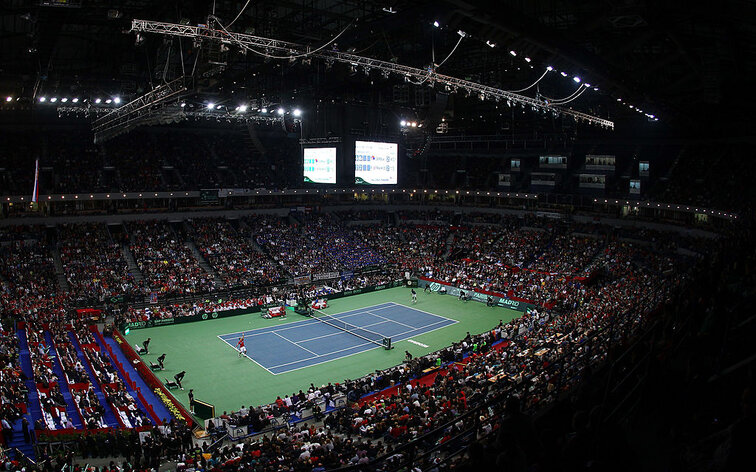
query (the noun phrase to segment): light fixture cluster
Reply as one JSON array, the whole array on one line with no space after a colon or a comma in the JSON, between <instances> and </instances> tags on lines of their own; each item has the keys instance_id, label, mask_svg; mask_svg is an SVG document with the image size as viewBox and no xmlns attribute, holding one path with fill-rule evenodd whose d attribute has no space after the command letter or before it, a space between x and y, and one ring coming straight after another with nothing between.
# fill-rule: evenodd
<instances>
[{"instance_id":1,"label":"light fixture cluster","mask_svg":"<svg viewBox=\"0 0 756 472\"><path fill-rule=\"evenodd\" d=\"M400 127L405 129L410 128L422 128L423 124L416 121L401 120L399 124L400 124Z\"/></svg>"},{"instance_id":2,"label":"light fixture cluster","mask_svg":"<svg viewBox=\"0 0 756 472\"><path fill-rule=\"evenodd\" d=\"M652 121L658 122L659 118L654 114L648 113L644 111L640 108L634 105L624 101L622 98L617 98L616 101L622 105L626 106L629 109L637 112L642 114Z\"/></svg>"},{"instance_id":3,"label":"light fixture cluster","mask_svg":"<svg viewBox=\"0 0 756 472\"><path fill-rule=\"evenodd\" d=\"M102 105L103 103L109 105L113 104L118 106L122 100L119 96L115 96L104 99L97 97L93 99L74 97L69 97L65 96L61 97L55 96L48 97L43 95L37 98L37 102L41 104L56 104L60 103L65 104L70 102L74 104L83 103L93 103L96 105ZM6 97L6 101L11 101L7 99L12 97Z\"/></svg>"},{"instance_id":4,"label":"light fixture cluster","mask_svg":"<svg viewBox=\"0 0 756 472\"><path fill-rule=\"evenodd\" d=\"M515 91L504 90L467 80L439 73L436 69L445 63L463 39L470 38L485 44L485 38L477 38L468 34L461 30L457 32L460 37L451 53L435 67L419 68L359 55L351 51L343 52L323 47L313 50L301 44L284 42L242 33L231 33L221 26L223 31L203 25L193 26L133 19L131 32L147 32L175 36L198 38L207 38L225 43L230 39L230 43L246 50L254 50L261 55L275 59L289 59L301 57L324 59L327 67L337 62L364 69L379 70L383 75L402 74L406 81L419 85L426 84L432 87L440 86L449 92L466 91L469 95L484 93L488 99L507 99L524 106L534 107L541 110L556 110L560 115L569 116L578 121L601 126L612 129L615 124L609 120L578 111L571 108L552 107L531 96L522 95ZM528 67L533 67L519 54L520 59ZM440 21L438 28L445 28ZM280 56L270 55L279 52ZM252 49L256 47L265 51Z\"/></svg>"},{"instance_id":5,"label":"light fixture cluster","mask_svg":"<svg viewBox=\"0 0 756 472\"><path fill-rule=\"evenodd\" d=\"M533 69L534 67L532 63L533 59L528 56L518 54L518 53L515 49L511 49L507 52L514 58L520 57L529 68ZM560 74L564 77L571 76L573 81L577 83L581 83L581 78L576 75L572 75L565 71L561 71ZM491 48L495 48L499 46L494 41L488 40L484 40L486 45ZM460 30L457 33L462 37L472 38L471 35ZM437 28L443 28L437 19L431 24ZM586 87L593 88L594 91L599 91L598 86L593 86L585 83ZM549 65L546 70L551 71L555 71L556 69Z\"/></svg>"},{"instance_id":6,"label":"light fixture cluster","mask_svg":"<svg viewBox=\"0 0 756 472\"><path fill-rule=\"evenodd\" d=\"M251 106L245 103L242 103L232 108L230 106L219 104L210 101L205 103L204 106L209 112L214 110L228 112L233 111L242 114L249 112L247 111L259 112L259 114L266 115L268 114L282 116L289 114L296 118L302 118L303 111L298 107L288 110L281 106L275 109L270 109L264 106L260 108L256 106ZM179 105L183 108L186 107L186 103L184 101Z\"/></svg>"}]
</instances>

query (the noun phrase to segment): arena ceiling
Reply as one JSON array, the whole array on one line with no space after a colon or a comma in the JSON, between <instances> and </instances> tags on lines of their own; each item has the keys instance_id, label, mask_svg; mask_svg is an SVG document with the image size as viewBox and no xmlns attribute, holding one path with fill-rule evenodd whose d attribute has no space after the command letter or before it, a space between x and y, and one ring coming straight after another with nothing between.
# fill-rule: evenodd
<instances>
[{"instance_id":1,"label":"arena ceiling","mask_svg":"<svg viewBox=\"0 0 756 472\"><path fill-rule=\"evenodd\" d=\"M754 70L756 4L747 1L703 2L619 0L602 1L504 0L478 2L458 0L385 0L252 0L233 25L234 31L319 46L341 33L335 47L364 55L422 68L442 60L459 42L459 46L442 67L443 73L510 90L531 84L548 65L569 75L565 78L555 74L538 85L545 96L568 96L576 86L570 79L575 75L599 88L572 103L576 109L621 122L642 123L649 121L636 108L660 117L659 125L690 131L734 134L751 132L746 125L750 110L747 88ZM192 24L206 23L211 11L228 25L247 2L243 0L5 0L0 7L0 93L32 102L41 94L136 96L167 79L187 72L195 52L191 43L153 35L138 38L128 31L133 18ZM367 101L375 98L374 90L396 86L389 80L383 87L380 77L347 70L327 71L320 65L299 61L268 60L234 50L213 52L224 66L218 71L209 66L198 71L205 75L199 86L203 93L222 95L236 93L282 100L284 95L318 94L321 99ZM459 108L459 113L495 113L496 107L477 104ZM458 30L467 34L460 42Z\"/></svg>"}]
</instances>

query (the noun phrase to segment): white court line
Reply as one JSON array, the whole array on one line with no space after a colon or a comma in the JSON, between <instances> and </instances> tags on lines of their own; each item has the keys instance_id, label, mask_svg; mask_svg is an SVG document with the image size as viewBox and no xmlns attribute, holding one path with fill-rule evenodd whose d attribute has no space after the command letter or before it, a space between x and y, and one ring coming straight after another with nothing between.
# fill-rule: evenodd
<instances>
[{"instance_id":1,"label":"white court line","mask_svg":"<svg viewBox=\"0 0 756 472\"><path fill-rule=\"evenodd\" d=\"M408 309L417 311L429 315L436 317L445 319L451 321L458 324L458 320L457 320L432 313L412 307L407 306L399 303L394 302L390 302L388 303L393 303L394 305L403 307Z\"/></svg>"},{"instance_id":2,"label":"white court line","mask_svg":"<svg viewBox=\"0 0 756 472\"><path fill-rule=\"evenodd\" d=\"M429 346L425 344L419 342L412 339L408 339L407 341L416 345L420 346L424 348L428 348Z\"/></svg>"},{"instance_id":3,"label":"white court line","mask_svg":"<svg viewBox=\"0 0 756 472\"><path fill-rule=\"evenodd\" d=\"M244 333L245 336L256 336L294 329L308 326L319 323L313 319L294 322L290 324L280 325L284 327L277 329L270 329L277 327L272 326L257 328L250 330L245 330L219 335L220 336L234 336L240 333ZM361 312L340 316L342 314L328 315L338 319L342 319L364 314L362 310ZM269 330L264 332L255 333L255 331L259 331L261 330ZM342 313L351 313L349 311Z\"/></svg>"},{"instance_id":4,"label":"white court line","mask_svg":"<svg viewBox=\"0 0 756 472\"><path fill-rule=\"evenodd\" d=\"M270 367L272 369L307 361L314 359L331 355L337 353L353 349L364 346L371 345L375 346L375 348L381 347L371 342L367 342L365 343L359 344L345 348L323 354L317 355L313 357L285 363ZM316 364L309 364L304 367L309 367L312 365L318 365ZM330 360L336 360L344 357L339 357ZM365 351L358 351L361 352L367 352Z\"/></svg>"},{"instance_id":5,"label":"white court line","mask_svg":"<svg viewBox=\"0 0 756 472\"><path fill-rule=\"evenodd\" d=\"M329 325L332 329L333 328L338 330L333 333L329 334L310 338L304 340L296 341L298 343L303 343L311 341L341 334L345 332L339 329ZM380 321L380 322L375 323L362 326L354 326L360 328L366 328L386 323L386 321ZM392 320L387 320L388 322ZM377 333L380 334L382 333Z\"/></svg>"},{"instance_id":6,"label":"white court line","mask_svg":"<svg viewBox=\"0 0 756 472\"><path fill-rule=\"evenodd\" d=\"M276 368L283 367L288 365L295 364L301 362L305 362L309 360L332 355L332 354L356 348L357 347L373 344L373 343L368 342L335 351L332 351L324 354L316 355L313 357L290 362L277 365L271 367L271 369ZM428 327L433 326L437 324L443 323L446 321L440 321L431 324L420 328L414 328L411 330L395 334L396 335L391 336L392 340L396 337L400 337L408 334L418 330L424 329ZM330 360L336 360L344 357L340 357ZM435 328L437 329L444 328L443 327ZM365 352L364 350L359 352ZM420 333L425 334L426 332ZM314 365L319 365L317 364L311 364ZM305 367L312 366L309 365ZM434 331L432 330L427 332Z\"/></svg>"},{"instance_id":7,"label":"white court line","mask_svg":"<svg viewBox=\"0 0 756 472\"><path fill-rule=\"evenodd\" d=\"M274 330L273 334L286 341L298 347L299 348L304 350L314 355L318 355L316 353L304 347L299 345L298 343L291 340L279 334L275 331Z\"/></svg>"},{"instance_id":8,"label":"white court line","mask_svg":"<svg viewBox=\"0 0 756 472\"><path fill-rule=\"evenodd\" d=\"M270 369L278 368L327 356L352 349L375 344L370 342L360 344L328 353L319 355L276 333L286 330L306 327L318 322L314 320L303 320L278 329L269 330L271 327L258 328L248 331L238 331L217 336L238 352L234 346L223 338L223 336L233 336L243 332L245 336L255 336L263 334L276 334L280 337L311 353L315 356L266 368L249 355L245 356L272 375L277 375L323 364L327 362L338 360L368 351L373 349L361 350L349 355L331 359L278 373L273 373ZM348 314L341 316L341 314L329 315L340 319L349 318L357 315L366 314L384 319L385 321L361 327L367 327L388 322L410 327L412 326L384 317L371 312L385 309L399 307L420 312L450 322L447 326L441 326L416 335L420 336L460 322L456 320L394 302L388 302L364 308L360 311L351 310L343 312ZM393 335L392 339L406 335L414 331L426 329L443 322L439 321L420 327ZM304 342L340 334L348 334L341 331L330 334L297 342ZM251 333L258 330L268 330L258 333Z\"/></svg>"},{"instance_id":9,"label":"white court line","mask_svg":"<svg viewBox=\"0 0 756 472\"><path fill-rule=\"evenodd\" d=\"M415 328L414 326L403 323L400 322L392 319L381 316L370 311L366 312L371 314L371 315L382 319L388 321L404 326L410 328Z\"/></svg>"},{"instance_id":10,"label":"white court line","mask_svg":"<svg viewBox=\"0 0 756 472\"><path fill-rule=\"evenodd\" d=\"M245 357L272 375L277 375L269 370L269 369L259 363L253 358L248 355L245 354ZM220 336L222 335L218 335L218 338L222 341L229 345L233 350L238 352L238 351L235 346L231 344L227 341Z\"/></svg>"},{"instance_id":11,"label":"white court line","mask_svg":"<svg viewBox=\"0 0 756 472\"><path fill-rule=\"evenodd\" d=\"M375 348L371 349L363 350L344 356L332 359L330 359L296 368L282 372L281 374L292 372L299 370L324 364L325 363L340 360L355 355L364 353L377 348L380 346L376 346ZM449 321L453 321L450 324L443 326L418 334L419 335L424 335L440 329L442 329L457 323L459 322L455 320L447 319ZM366 345L367 344L373 344L371 343L364 343L366 344L357 345L352 348L354 348ZM400 336L407 333L406 331L405 333L401 333L395 336ZM298 362L303 362L309 359L306 359ZM275 366L270 368L276 368L280 366ZM284 364L281 366L285 365L294 364L290 363L288 364ZM404 341L405 340L401 340L397 342ZM442 323L440 322L436 323L433 324Z\"/></svg>"}]
</instances>

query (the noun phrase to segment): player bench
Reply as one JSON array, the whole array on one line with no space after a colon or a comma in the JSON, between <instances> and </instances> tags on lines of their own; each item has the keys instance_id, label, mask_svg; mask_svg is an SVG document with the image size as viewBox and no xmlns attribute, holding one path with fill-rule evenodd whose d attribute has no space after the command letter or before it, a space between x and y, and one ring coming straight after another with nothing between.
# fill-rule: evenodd
<instances>
[{"instance_id":1,"label":"player bench","mask_svg":"<svg viewBox=\"0 0 756 472\"><path fill-rule=\"evenodd\" d=\"M271 307L264 311L262 317L267 319L271 318L280 317L285 317L285 306L277 306L275 307Z\"/></svg>"}]
</instances>

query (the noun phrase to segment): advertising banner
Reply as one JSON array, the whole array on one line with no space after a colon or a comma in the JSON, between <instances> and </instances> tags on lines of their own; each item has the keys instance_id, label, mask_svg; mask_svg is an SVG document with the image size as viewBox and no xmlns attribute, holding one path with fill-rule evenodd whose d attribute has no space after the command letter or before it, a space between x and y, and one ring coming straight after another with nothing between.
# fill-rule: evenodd
<instances>
[{"instance_id":1,"label":"advertising banner","mask_svg":"<svg viewBox=\"0 0 756 472\"><path fill-rule=\"evenodd\" d=\"M476 290L464 290L466 296L471 300L486 303L490 295L495 305L523 312L536 308L533 304L521 301L510 299L503 295L495 292L487 292ZM437 281L420 277L418 281L418 287L424 289L427 285L432 292L443 293L445 288L445 293L454 297L459 297L460 293L460 288Z\"/></svg>"}]
</instances>

